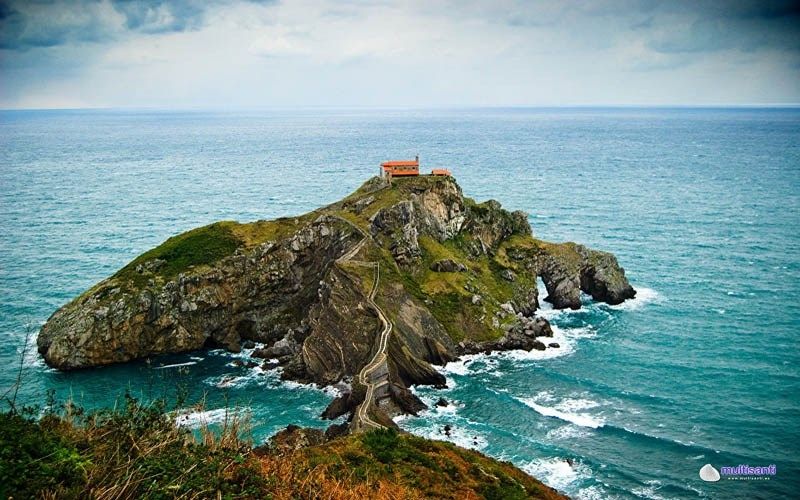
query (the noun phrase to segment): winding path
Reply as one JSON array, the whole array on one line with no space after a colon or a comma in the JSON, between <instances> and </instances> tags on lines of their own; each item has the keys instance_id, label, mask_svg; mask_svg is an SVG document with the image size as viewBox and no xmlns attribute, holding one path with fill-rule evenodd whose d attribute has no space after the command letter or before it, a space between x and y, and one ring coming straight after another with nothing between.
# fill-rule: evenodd
<instances>
[{"instance_id":1,"label":"winding path","mask_svg":"<svg viewBox=\"0 0 800 500\"><path fill-rule=\"evenodd\" d=\"M377 351L370 362L365 365L358 374L358 379L367 389L364 401L360 404L356 410L352 424L354 429L384 428L385 426L374 421L369 415L369 410L375 403L375 389L389 382L385 380L375 383L372 376L379 368L388 371L386 351L388 347L388 342L393 326L379 306L375 303L374 298L377 292L380 278L380 267L378 262L358 261L352 260L358 253L370 237L363 230L352 222L338 216L334 216L355 228L364 237L336 262L340 264L352 264L367 267L372 267L374 271L374 280L368 296L368 304L375 310L382 325Z\"/></svg>"}]
</instances>

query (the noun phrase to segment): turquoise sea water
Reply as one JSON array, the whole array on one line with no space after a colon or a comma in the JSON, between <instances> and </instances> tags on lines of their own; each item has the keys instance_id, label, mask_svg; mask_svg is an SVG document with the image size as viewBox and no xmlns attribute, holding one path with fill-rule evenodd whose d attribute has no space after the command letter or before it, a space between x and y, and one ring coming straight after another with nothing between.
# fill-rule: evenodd
<instances>
[{"instance_id":1,"label":"turquoise sea water","mask_svg":"<svg viewBox=\"0 0 800 500\"><path fill-rule=\"evenodd\" d=\"M35 331L54 310L142 252L180 231L221 219L250 220L302 213L345 196L376 171L381 160L419 155L424 165L450 167L468 196L499 199L507 208L527 210L535 234L544 239L578 241L616 254L640 294L636 300L614 307L590 303L579 312L544 311L556 327L561 349L539 354L515 353L469 359L443 368L451 387L443 391L420 388L417 393L430 403L443 396L453 404L399 422L411 432L443 439L442 426L453 425L452 440L512 462L576 498L794 498L800 490L800 374L797 336L800 316L800 109L591 109L427 110L318 110L245 113L98 112L1 112L0 126L0 389L11 385L27 324ZM72 373L50 371L32 350L25 359L26 376L19 400L41 403L48 388L88 406L108 406L127 389L147 399L175 393L175 386L186 387L193 402L206 395L206 413L192 415L193 421L218 419L225 404L249 407L257 441L290 423L326 426L318 417L332 392L281 383L276 375L231 366L232 356L216 350ZM705 463L721 466L777 464L777 475L767 481L701 482L697 472Z\"/></svg>"}]
</instances>

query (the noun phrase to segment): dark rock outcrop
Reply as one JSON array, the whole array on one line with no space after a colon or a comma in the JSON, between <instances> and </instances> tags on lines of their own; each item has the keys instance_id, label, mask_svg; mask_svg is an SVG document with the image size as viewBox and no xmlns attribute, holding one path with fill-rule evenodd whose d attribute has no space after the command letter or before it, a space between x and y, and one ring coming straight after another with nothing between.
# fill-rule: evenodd
<instances>
[{"instance_id":1,"label":"dark rock outcrop","mask_svg":"<svg viewBox=\"0 0 800 500\"><path fill-rule=\"evenodd\" d=\"M466 266L462 264L451 259L443 259L434 262L430 265L430 269L435 272L464 272L467 270Z\"/></svg>"},{"instance_id":2,"label":"dark rock outcrop","mask_svg":"<svg viewBox=\"0 0 800 500\"><path fill-rule=\"evenodd\" d=\"M326 441L326 433L318 429L312 428L303 428L296 425L290 425L273 435L269 440L268 447L276 451L289 452L299 450L311 446L316 446L322 444Z\"/></svg>"},{"instance_id":3,"label":"dark rock outcrop","mask_svg":"<svg viewBox=\"0 0 800 500\"><path fill-rule=\"evenodd\" d=\"M537 338L542 337L553 337L553 331L548 321L540 317L532 318L520 317L518 321L510 325L505 334L500 338L496 340L477 342L466 341L458 344L457 349L459 355L511 350L522 350L529 351L533 349L544 350L546 346Z\"/></svg>"},{"instance_id":4,"label":"dark rock outcrop","mask_svg":"<svg viewBox=\"0 0 800 500\"><path fill-rule=\"evenodd\" d=\"M481 248L484 253L493 249L502 241L515 234L524 235L531 235L531 229L525 213L520 211L509 212L502 209L501 204L493 199L480 204L474 204L469 207L469 216L464 228L481 244Z\"/></svg>"},{"instance_id":5,"label":"dark rock outcrop","mask_svg":"<svg viewBox=\"0 0 800 500\"><path fill-rule=\"evenodd\" d=\"M332 420L349 413L355 409L364 399L364 392L356 389L355 391L348 391L334 398L321 415L322 418Z\"/></svg>"},{"instance_id":6,"label":"dark rock outcrop","mask_svg":"<svg viewBox=\"0 0 800 500\"><path fill-rule=\"evenodd\" d=\"M580 287L582 291L592 296L594 300L603 302L613 305L619 304L628 299L635 298L636 292L626 279L624 269L619 265L615 256L609 253L591 250L579 244L576 248L583 258L584 264L581 269L580 280Z\"/></svg>"},{"instance_id":7,"label":"dark rock outcrop","mask_svg":"<svg viewBox=\"0 0 800 500\"><path fill-rule=\"evenodd\" d=\"M508 257L541 278L545 284L548 294L545 300L551 303L557 309L571 308L578 310L581 306L581 292L591 295L594 300L615 304L634 297L636 293L625 276L624 268L620 267L615 257L610 253L592 250L584 246L573 243L555 244L534 240L535 244L524 246L516 246L505 249Z\"/></svg>"}]
</instances>

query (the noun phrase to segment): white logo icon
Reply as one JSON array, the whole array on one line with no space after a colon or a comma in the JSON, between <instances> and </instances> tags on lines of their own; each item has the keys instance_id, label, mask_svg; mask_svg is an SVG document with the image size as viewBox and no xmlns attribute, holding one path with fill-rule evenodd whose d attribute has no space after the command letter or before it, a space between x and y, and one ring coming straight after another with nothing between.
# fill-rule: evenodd
<instances>
[{"instance_id":1,"label":"white logo icon","mask_svg":"<svg viewBox=\"0 0 800 500\"><path fill-rule=\"evenodd\" d=\"M699 474L700 478L705 481L710 482L715 482L720 480L720 475L718 471L710 464L706 464L700 469Z\"/></svg>"}]
</instances>

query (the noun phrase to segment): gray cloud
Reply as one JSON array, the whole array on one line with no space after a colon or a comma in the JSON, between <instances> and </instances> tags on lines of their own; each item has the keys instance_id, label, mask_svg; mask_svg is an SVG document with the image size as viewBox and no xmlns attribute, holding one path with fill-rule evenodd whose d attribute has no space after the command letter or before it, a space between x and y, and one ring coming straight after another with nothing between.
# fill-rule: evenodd
<instances>
[{"instance_id":1,"label":"gray cloud","mask_svg":"<svg viewBox=\"0 0 800 500\"><path fill-rule=\"evenodd\" d=\"M150 0L146 1L134 0L117 0L113 3L116 10L124 15L126 29L147 33L177 32L201 28L204 23L204 14L209 2L186 0Z\"/></svg>"},{"instance_id":2,"label":"gray cloud","mask_svg":"<svg viewBox=\"0 0 800 500\"><path fill-rule=\"evenodd\" d=\"M302 0L290 2L237 0L0 0L0 106L171 105L203 106L234 102L244 105L324 104L426 105L431 104L525 104L771 102L800 102L800 1L732 0L721 2L698 0L539 0ZM409 71L424 77L411 84L384 75ZM126 92L121 80L135 90ZM262 9L253 3L270 4Z\"/></svg>"},{"instance_id":3,"label":"gray cloud","mask_svg":"<svg viewBox=\"0 0 800 500\"><path fill-rule=\"evenodd\" d=\"M24 49L32 47L50 47L63 44L69 41L94 42L109 40L113 31L102 11L102 3L90 0L65 3L50 1L13 1L0 3L0 49Z\"/></svg>"},{"instance_id":4,"label":"gray cloud","mask_svg":"<svg viewBox=\"0 0 800 500\"><path fill-rule=\"evenodd\" d=\"M0 0L0 49L21 50L38 47L49 47L78 42L106 42L134 33L151 34L189 31L200 29L206 24L206 13L209 8L227 3L223 0L5 0ZM271 3L275 0L249 0L255 3Z\"/></svg>"},{"instance_id":5,"label":"gray cloud","mask_svg":"<svg viewBox=\"0 0 800 500\"><path fill-rule=\"evenodd\" d=\"M649 40L649 47L658 52L667 53L698 53L732 49L750 51L762 48L775 48L789 51L800 52L800 3L793 1L740 0L731 2L666 3L661 11L668 20L668 24L656 17L656 24L650 28L662 28Z\"/></svg>"}]
</instances>

